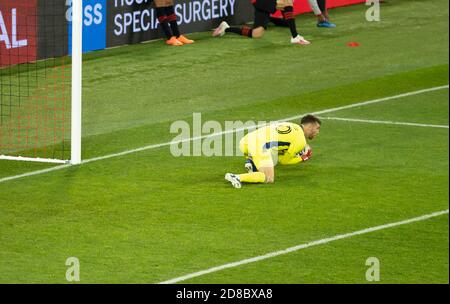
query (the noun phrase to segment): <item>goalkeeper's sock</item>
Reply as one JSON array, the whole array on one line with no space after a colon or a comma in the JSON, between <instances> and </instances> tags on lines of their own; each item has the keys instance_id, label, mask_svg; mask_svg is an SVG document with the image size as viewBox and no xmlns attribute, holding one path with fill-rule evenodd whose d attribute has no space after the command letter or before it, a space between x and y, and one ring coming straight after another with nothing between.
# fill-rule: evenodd
<instances>
[{"instance_id":1,"label":"goalkeeper's sock","mask_svg":"<svg viewBox=\"0 0 450 304\"><path fill-rule=\"evenodd\" d=\"M177 17L175 13L174 6L170 6L165 8L165 11L167 15L167 20L170 24L171 29L174 36L178 38L181 35L180 32L177 21Z\"/></svg>"},{"instance_id":2,"label":"goalkeeper's sock","mask_svg":"<svg viewBox=\"0 0 450 304\"><path fill-rule=\"evenodd\" d=\"M248 173L239 175L239 178L242 183L265 183L266 179L266 177L264 173L260 172L255 172L251 173Z\"/></svg>"},{"instance_id":3,"label":"goalkeeper's sock","mask_svg":"<svg viewBox=\"0 0 450 304\"><path fill-rule=\"evenodd\" d=\"M241 28L231 27L227 29L226 30L227 33L233 33L251 38L253 37L252 35L254 30L247 26L245 26Z\"/></svg>"},{"instance_id":4,"label":"goalkeeper's sock","mask_svg":"<svg viewBox=\"0 0 450 304\"><path fill-rule=\"evenodd\" d=\"M156 12L158 20L163 31L167 38L168 39L170 39L173 35L168 23L167 16L165 12L165 8L156 8Z\"/></svg>"},{"instance_id":5,"label":"goalkeeper's sock","mask_svg":"<svg viewBox=\"0 0 450 304\"><path fill-rule=\"evenodd\" d=\"M284 18L280 18L270 17L270 22L271 22L277 26L282 27L287 27L289 26L285 19Z\"/></svg>"},{"instance_id":6,"label":"goalkeeper's sock","mask_svg":"<svg viewBox=\"0 0 450 304\"><path fill-rule=\"evenodd\" d=\"M294 8L291 6L286 6L282 12L284 18L289 27L293 38L297 37L299 35L296 28L296 25L294 13Z\"/></svg>"}]
</instances>

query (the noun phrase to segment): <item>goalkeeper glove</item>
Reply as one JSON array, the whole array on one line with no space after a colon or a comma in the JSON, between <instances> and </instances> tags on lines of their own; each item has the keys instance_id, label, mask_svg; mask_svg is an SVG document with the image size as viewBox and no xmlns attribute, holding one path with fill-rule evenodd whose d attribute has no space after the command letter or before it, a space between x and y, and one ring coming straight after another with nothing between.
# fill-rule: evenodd
<instances>
[{"instance_id":1,"label":"goalkeeper glove","mask_svg":"<svg viewBox=\"0 0 450 304\"><path fill-rule=\"evenodd\" d=\"M300 157L304 163L305 162L308 161L312 156L312 150L309 146L300 156Z\"/></svg>"}]
</instances>

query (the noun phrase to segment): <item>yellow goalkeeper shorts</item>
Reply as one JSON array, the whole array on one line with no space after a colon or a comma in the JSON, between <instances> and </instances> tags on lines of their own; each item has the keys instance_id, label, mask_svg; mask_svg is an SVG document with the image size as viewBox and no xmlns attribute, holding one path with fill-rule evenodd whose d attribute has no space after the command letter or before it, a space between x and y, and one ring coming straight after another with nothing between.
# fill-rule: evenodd
<instances>
[{"instance_id":1,"label":"yellow goalkeeper shorts","mask_svg":"<svg viewBox=\"0 0 450 304\"><path fill-rule=\"evenodd\" d=\"M273 155L271 150L264 150L262 145L248 145L248 138L244 137L240 142L240 149L243 154L247 157L251 157L257 169L265 167L274 167Z\"/></svg>"}]
</instances>

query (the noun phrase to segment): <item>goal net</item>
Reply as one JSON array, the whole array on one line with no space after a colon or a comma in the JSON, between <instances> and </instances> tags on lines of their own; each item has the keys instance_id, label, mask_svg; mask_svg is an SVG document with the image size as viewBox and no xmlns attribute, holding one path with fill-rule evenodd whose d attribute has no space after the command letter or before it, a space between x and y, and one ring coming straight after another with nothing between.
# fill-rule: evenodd
<instances>
[{"instance_id":1,"label":"goal net","mask_svg":"<svg viewBox=\"0 0 450 304\"><path fill-rule=\"evenodd\" d=\"M72 26L67 23L65 1L57 0L0 0L0 159L62 163L71 162L76 165L81 162L81 9L81 0L73 1L72 14Z\"/></svg>"}]
</instances>

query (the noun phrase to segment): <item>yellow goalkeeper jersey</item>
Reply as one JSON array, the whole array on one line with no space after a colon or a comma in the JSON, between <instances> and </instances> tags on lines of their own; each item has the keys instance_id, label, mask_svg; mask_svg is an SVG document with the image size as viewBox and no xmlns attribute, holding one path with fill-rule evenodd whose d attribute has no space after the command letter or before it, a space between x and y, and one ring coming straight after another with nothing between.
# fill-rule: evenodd
<instances>
[{"instance_id":1,"label":"yellow goalkeeper jersey","mask_svg":"<svg viewBox=\"0 0 450 304\"><path fill-rule=\"evenodd\" d=\"M254 131L246 135L241 142L241 150L247 155L257 159L262 157L266 160L269 155L278 154L278 162L283 165L295 164L300 162L303 160L297 155L306 147L306 139L302 127L297 124L286 122L272 124Z\"/></svg>"}]
</instances>

